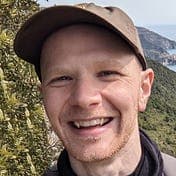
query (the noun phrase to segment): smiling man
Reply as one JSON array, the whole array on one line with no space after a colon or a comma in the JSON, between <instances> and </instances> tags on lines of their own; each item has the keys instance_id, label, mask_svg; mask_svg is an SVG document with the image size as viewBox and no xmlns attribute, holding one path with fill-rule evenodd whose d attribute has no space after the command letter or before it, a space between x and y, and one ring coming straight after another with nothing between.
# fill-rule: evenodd
<instances>
[{"instance_id":1,"label":"smiling man","mask_svg":"<svg viewBox=\"0 0 176 176\"><path fill-rule=\"evenodd\" d=\"M140 157L140 144L138 135L137 114L138 109L144 109L144 104L139 102L139 99L144 99L149 95L150 83L153 74L150 69L141 74L141 68L135 55L125 42L114 34L103 28L91 25L81 24L65 27L54 33L48 38L43 46L41 59L42 92L45 106L49 118L55 131L62 140L67 150L70 154L71 162L77 160L87 162L101 161L111 157L117 153L129 143L133 152L137 149L138 151L135 159L134 168ZM142 83L145 88L145 95L141 95L143 91L139 91ZM146 83L141 82L145 79ZM129 152L127 149L129 158Z\"/></svg>"},{"instance_id":2,"label":"smiling man","mask_svg":"<svg viewBox=\"0 0 176 176\"><path fill-rule=\"evenodd\" d=\"M29 19L18 32L15 41L15 50L18 56L33 64L41 82L41 92L43 96L43 101L45 109L54 130L64 144L65 149L59 157L56 170L50 170L44 175L75 176L125 176L129 175L134 176L160 176L164 175L163 166L163 161L160 152L157 147L138 126L138 112L144 111L150 94L154 76L152 69L148 68L143 53L136 29L130 18L124 12L117 8L113 7L100 7L93 4L81 4L76 6L59 6L48 8L38 13Z\"/></svg>"}]
</instances>

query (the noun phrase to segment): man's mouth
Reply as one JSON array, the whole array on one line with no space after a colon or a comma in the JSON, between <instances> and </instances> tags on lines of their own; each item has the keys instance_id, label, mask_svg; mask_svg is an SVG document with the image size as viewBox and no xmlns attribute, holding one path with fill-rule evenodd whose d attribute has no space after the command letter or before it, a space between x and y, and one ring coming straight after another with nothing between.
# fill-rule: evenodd
<instances>
[{"instance_id":1,"label":"man's mouth","mask_svg":"<svg viewBox=\"0 0 176 176\"><path fill-rule=\"evenodd\" d=\"M100 127L105 125L109 123L111 121L112 121L113 118L112 117L109 117L105 118L101 118L89 120L83 120L75 121L71 122L71 123L73 127L78 129L87 128L100 126Z\"/></svg>"}]
</instances>

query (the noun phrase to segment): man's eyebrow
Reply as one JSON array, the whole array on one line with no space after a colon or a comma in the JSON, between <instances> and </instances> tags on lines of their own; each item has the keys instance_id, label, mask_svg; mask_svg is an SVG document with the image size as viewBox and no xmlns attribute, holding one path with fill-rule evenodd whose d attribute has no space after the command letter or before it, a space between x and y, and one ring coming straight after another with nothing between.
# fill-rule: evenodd
<instances>
[{"instance_id":1,"label":"man's eyebrow","mask_svg":"<svg viewBox=\"0 0 176 176\"><path fill-rule=\"evenodd\" d=\"M109 59L104 59L96 61L94 64L98 66L102 66L106 65L109 66L107 65L111 66L115 66L119 68L122 68L126 65L122 64L123 63L118 60L120 59L114 58L107 58Z\"/></svg>"},{"instance_id":2,"label":"man's eyebrow","mask_svg":"<svg viewBox=\"0 0 176 176\"><path fill-rule=\"evenodd\" d=\"M51 76L53 77L54 76L63 74L68 73L70 73L69 69L65 68L67 67L56 66L55 67L48 69L48 71L43 73L43 74L46 79Z\"/></svg>"},{"instance_id":3,"label":"man's eyebrow","mask_svg":"<svg viewBox=\"0 0 176 176\"><path fill-rule=\"evenodd\" d=\"M69 69L66 67L62 67L64 66L60 67L62 66L58 66L51 68L49 71L50 73L55 74L62 74L70 72L70 67Z\"/></svg>"}]
</instances>

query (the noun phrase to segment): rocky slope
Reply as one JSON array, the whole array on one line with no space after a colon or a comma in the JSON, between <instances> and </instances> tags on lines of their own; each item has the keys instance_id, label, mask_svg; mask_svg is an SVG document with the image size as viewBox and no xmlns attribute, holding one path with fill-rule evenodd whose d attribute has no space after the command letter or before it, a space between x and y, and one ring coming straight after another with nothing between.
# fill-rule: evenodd
<instances>
[{"instance_id":1,"label":"rocky slope","mask_svg":"<svg viewBox=\"0 0 176 176\"><path fill-rule=\"evenodd\" d=\"M168 39L160 35L145 28L141 27L137 27L138 31L142 46L143 47L145 56L154 60L156 60L162 63L167 62L165 61L169 62L174 60L174 56L168 55L170 54L166 51L169 49L176 49L176 42Z\"/></svg>"}]
</instances>

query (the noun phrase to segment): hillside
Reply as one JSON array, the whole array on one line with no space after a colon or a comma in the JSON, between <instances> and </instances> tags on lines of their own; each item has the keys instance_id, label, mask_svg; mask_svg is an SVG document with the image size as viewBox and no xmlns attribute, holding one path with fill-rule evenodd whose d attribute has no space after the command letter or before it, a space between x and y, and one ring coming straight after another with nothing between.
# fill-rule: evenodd
<instances>
[{"instance_id":1,"label":"hillside","mask_svg":"<svg viewBox=\"0 0 176 176\"><path fill-rule=\"evenodd\" d=\"M164 37L154 32L142 27L137 27L138 32L142 43L142 46L146 49L152 49L150 48L157 49L162 49L166 50L168 49L172 49L176 48L176 42L166 38L167 37Z\"/></svg>"},{"instance_id":2,"label":"hillside","mask_svg":"<svg viewBox=\"0 0 176 176\"><path fill-rule=\"evenodd\" d=\"M160 35L145 28L141 27L137 27L137 28L141 42L146 57L156 60L160 62L163 62L164 59L168 58L172 59L172 56L169 56L169 52L168 54L167 49L175 49L176 47L176 42L168 39Z\"/></svg>"},{"instance_id":3,"label":"hillside","mask_svg":"<svg viewBox=\"0 0 176 176\"><path fill-rule=\"evenodd\" d=\"M176 73L168 69L160 64L155 62L152 60L148 60L149 66L153 68L155 72L155 80L153 88L151 97L146 112L140 114L140 124L145 131L157 142L162 150L175 156L176 156L176 136L175 138L176 130L176 77Z\"/></svg>"}]
</instances>

